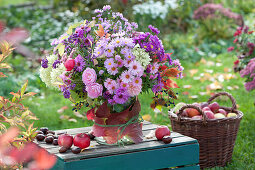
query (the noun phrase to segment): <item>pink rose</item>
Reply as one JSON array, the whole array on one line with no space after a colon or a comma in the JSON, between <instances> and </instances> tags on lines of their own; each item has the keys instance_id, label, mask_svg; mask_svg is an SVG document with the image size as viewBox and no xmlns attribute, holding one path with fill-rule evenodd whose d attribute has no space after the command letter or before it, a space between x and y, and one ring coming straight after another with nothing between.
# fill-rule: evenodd
<instances>
[{"instance_id":1,"label":"pink rose","mask_svg":"<svg viewBox=\"0 0 255 170\"><path fill-rule=\"evenodd\" d=\"M85 85L87 85L91 83L95 83L95 82L97 78L97 76L95 70L90 68L86 68L83 73L82 76L82 80Z\"/></svg>"},{"instance_id":2,"label":"pink rose","mask_svg":"<svg viewBox=\"0 0 255 170\"><path fill-rule=\"evenodd\" d=\"M88 98L89 97L93 99L94 98L98 98L96 97L102 96L103 86L100 84L96 83L92 83L86 86L86 90L88 94Z\"/></svg>"}]
</instances>

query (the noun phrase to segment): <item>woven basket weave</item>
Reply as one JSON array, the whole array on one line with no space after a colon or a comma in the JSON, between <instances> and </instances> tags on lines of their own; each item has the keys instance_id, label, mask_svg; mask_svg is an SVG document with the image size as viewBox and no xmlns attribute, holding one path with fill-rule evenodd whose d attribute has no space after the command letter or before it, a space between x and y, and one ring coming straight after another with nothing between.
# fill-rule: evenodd
<instances>
[{"instance_id":1,"label":"woven basket weave","mask_svg":"<svg viewBox=\"0 0 255 170\"><path fill-rule=\"evenodd\" d=\"M201 168L206 168L218 166L224 166L231 161L232 155L233 150L240 123L243 116L243 113L237 110L236 102L234 98L230 94L226 92L220 92L211 97L208 101L209 104L216 98L223 95L228 96L232 102L232 108L226 107L220 107L223 109L236 113L237 117L224 118L220 119L208 119L200 108L196 106L187 104L180 109L178 116L171 111L169 111L169 118L170 118L173 131L180 133L184 135L189 136L198 140L200 147L200 164L199 162ZM189 118L181 117L182 112L187 108L193 108L199 111L202 116L202 120L193 120Z\"/></svg>"}]
</instances>

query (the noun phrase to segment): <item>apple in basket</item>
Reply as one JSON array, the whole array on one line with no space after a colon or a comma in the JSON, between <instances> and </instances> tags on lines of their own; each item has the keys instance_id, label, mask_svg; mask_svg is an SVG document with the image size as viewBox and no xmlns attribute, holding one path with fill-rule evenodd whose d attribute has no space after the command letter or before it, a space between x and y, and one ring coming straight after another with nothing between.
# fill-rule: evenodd
<instances>
[{"instance_id":1,"label":"apple in basket","mask_svg":"<svg viewBox=\"0 0 255 170\"><path fill-rule=\"evenodd\" d=\"M214 114L214 116L216 119L220 119L225 118L225 115L221 113L218 113Z\"/></svg>"},{"instance_id":2,"label":"apple in basket","mask_svg":"<svg viewBox=\"0 0 255 170\"><path fill-rule=\"evenodd\" d=\"M223 109L219 109L218 112L219 113L221 113L225 115L226 116L227 116L227 112Z\"/></svg>"},{"instance_id":3,"label":"apple in basket","mask_svg":"<svg viewBox=\"0 0 255 170\"><path fill-rule=\"evenodd\" d=\"M178 114L180 109L185 105L187 105L185 103L181 102L177 104L176 104L173 110L174 113Z\"/></svg>"},{"instance_id":4,"label":"apple in basket","mask_svg":"<svg viewBox=\"0 0 255 170\"><path fill-rule=\"evenodd\" d=\"M205 111L204 113L207 117L209 119L214 119L215 117L214 113L211 111Z\"/></svg>"},{"instance_id":5,"label":"apple in basket","mask_svg":"<svg viewBox=\"0 0 255 170\"><path fill-rule=\"evenodd\" d=\"M199 111L195 110L197 109L192 108L188 108L184 110L187 112L187 113L189 117L197 116L200 115Z\"/></svg>"},{"instance_id":6,"label":"apple in basket","mask_svg":"<svg viewBox=\"0 0 255 170\"><path fill-rule=\"evenodd\" d=\"M237 114L235 113L229 113L228 112L227 117L237 117Z\"/></svg>"},{"instance_id":7,"label":"apple in basket","mask_svg":"<svg viewBox=\"0 0 255 170\"><path fill-rule=\"evenodd\" d=\"M218 113L218 111L220 108L219 104L216 102L214 102L210 104L209 107L214 113Z\"/></svg>"}]
</instances>

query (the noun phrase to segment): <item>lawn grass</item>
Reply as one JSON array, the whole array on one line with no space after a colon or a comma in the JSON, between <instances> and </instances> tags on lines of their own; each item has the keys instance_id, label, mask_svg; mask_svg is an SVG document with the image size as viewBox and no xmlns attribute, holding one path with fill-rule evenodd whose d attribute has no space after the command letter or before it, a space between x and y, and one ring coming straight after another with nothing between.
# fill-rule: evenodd
<instances>
[{"instance_id":1,"label":"lawn grass","mask_svg":"<svg viewBox=\"0 0 255 170\"><path fill-rule=\"evenodd\" d=\"M223 88L219 90L213 90L210 92L226 91L232 94L238 103L239 108L244 114L243 121L242 119L239 131L234 150L232 162L225 168L230 170L237 169L251 169L255 167L255 142L254 144L255 136L255 126L254 122L255 118L254 97L254 92L246 92L243 85L243 81L237 73L236 74L231 71L232 64L235 59L236 58L227 53L225 53L214 58L209 57L205 58L206 63L193 63L182 61L182 63L185 68L185 78L176 81L181 88L175 90L178 92L179 97L176 103L181 102L189 103L206 101L211 96L208 94L204 95L200 95L200 92L206 92L206 86L213 82L207 80L202 82L199 80L194 80L194 77L198 76L202 73L204 73L209 70L213 70L212 75L216 73L225 73L226 69L231 69L226 73L235 75L237 77L235 78L223 81ZM52 129L61 129L88 126L92 125L92 122L87 120L84 118L80 118L74 115L71 109L71 102L63 98L62 94L56 91L46 90L46 92L43 96L37 96L25 102L36 115L40 119L34 123L38 127L46 126ZM150 109L150 104L153 93L139 95L139 97L142 107L141 114L144 115L149 114L152 118L150 121L156 124L161 124L171 126L170 121L167 115L167 109L162 110L164 114L156 114ZM217 100L222 106L231 106L231 102L228 100ZM66 119L60 119L61 114L77 120L77 122L71 122ZM63 113L56 112L63 106L69 106ZM240 89L231 90L227 89L228 86L238 86ZM197 69L197 73L192 76L191 77L190 70ZM214 65L208 66L208 63L221 63L221 66L216 66ZM191 85L191 88L187 89L183 88L184 85ZM198 96L198 98L194 98L194 94ZM85 116L83 111L79 112ZM188 95L183 95L188 92Z\"/></svg>"}]
</instances>

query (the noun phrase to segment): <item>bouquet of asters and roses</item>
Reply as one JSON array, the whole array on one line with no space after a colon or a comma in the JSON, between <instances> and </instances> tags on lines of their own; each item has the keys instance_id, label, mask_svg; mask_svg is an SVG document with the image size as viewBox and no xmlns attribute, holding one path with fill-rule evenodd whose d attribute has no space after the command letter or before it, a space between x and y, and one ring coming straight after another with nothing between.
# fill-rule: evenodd
<instances>
[{"instance_id":1,"label":"bouquet of asters and roses","mask_svg":"<svg viewBox=\"0 0 255 170\"><path fill-rule=\"evenodd\" d=\"M63 92L63 96L75 103L74 110L80 109L80 107L84 106L92 108L87 112L87 119L93 119L95 123L93 129L95 136L104 136L107 143L115 143L124 136L128 136L133 142L141 142L141 133L139 113L141 108L137 96L143 92L148 92L151 88L156 96L152 105L154 108L158 105L170 106L171 100L176 97L172 89L178 87L172 78L181 78L183 68L180 64L179 60L172 60L170 54L166 54L161 41L158 37L159 30L151 25L149 27L150 32L136 32L138 26L135 22L130 23L120 12L111 12L111 7L107 5L101 10L95 10L96 16L90 21L83 21L70 26L67 32L52 42L53 50L53 54L48 56L42 60L42 65L40 71L41 78L48 87L54 86Z\"/></svg>"}]
</instances>

